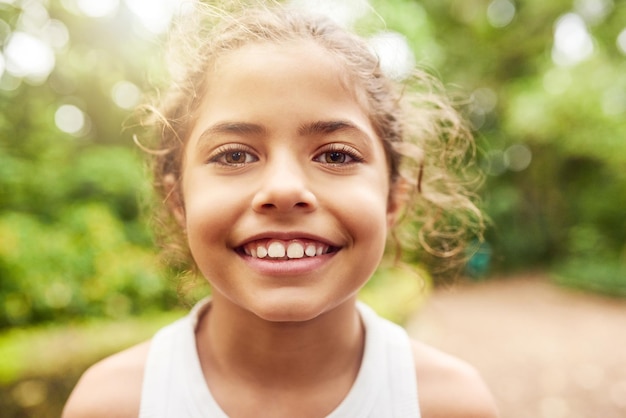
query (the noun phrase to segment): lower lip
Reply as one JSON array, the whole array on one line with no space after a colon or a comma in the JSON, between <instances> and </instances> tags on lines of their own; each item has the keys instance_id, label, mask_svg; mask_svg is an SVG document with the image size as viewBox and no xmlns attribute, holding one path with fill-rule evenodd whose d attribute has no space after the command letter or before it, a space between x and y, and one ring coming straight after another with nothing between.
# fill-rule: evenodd
<instances>
[{"instance_id":1,"label":"lower lip","mask_svg":"<svg viewBox=\"0 0 626 418\"><path fill-rule=\"evenodd\" d=\"M286 259L256 258L243 254L240 255L248 265L254 270L263 275L282 276L289 276L302 275L314 272L331 260L336 253L329 253L320 256L310 257L305 257L297 259Z\"/></svg>"}]
</instances>

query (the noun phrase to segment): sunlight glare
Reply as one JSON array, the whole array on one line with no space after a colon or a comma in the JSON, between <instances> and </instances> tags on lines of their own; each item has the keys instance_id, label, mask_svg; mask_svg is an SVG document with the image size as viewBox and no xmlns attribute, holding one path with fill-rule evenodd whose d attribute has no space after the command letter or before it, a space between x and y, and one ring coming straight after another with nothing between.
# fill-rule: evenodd
<instances>
[{"instance_id":1,"label":"sunlight glare","mask_svg":"<svg viewBox=\"0 0 626 418\"><path fill-rule=\"evenodd\" d=\"M410 75L415 65L415 58L406 38L401 34L394 32L381 32L371 37L368 41L369 44L379 58L381 70L389 77L396 80L402 80Z\"/></svg>"},{"instance_id":2,"label":"sunlight glare","mask_svg":"<svg viewBox=\"0 0 626 418\"><path fill-rule=\"evenodd\" d=\"M117 12L119 5L119 0L77 0L77 6L80 11L85 15L89 17L97 18L109 16L114 14Z\"/></svg>"},{"instance_id":3,"label":"sunlight glare","mask_svg":"<svg viewBox=\"0 0 626 418\"><path fill-rule=\"evenodd\" d=\"M575 65L587 59L593 53L594 47L593 41L584 21L578 14L572 13L567 13L557 20L554 33L554 43L552 51L552 56L553 60L557 65L564 66L570 66Z\"/></svg>"},{"instance_id":4,"label":"sunlight glare","mask_svg":"<svg viewBox=\"0 0 626 418\"><path fill-rule=\"evenodd\" d=\"M184 12L185 3L189 3L189 1L183 0L162 0L157 2L152 0L125 0L127 6L135 15L146 29L153 34L159 34L165 32L168 28L174 16Z\"/></svg>"},{"instance_id":5,"label":"sunlight glare","mask_svg":"<svg viewBox=\"0 0 626 418\"><path fill-rule=\"evenodd\" d=\"M371 9L368 0L346 0L342 1L324 0L310 1L312 0L292 0L288 3L293 7L307 11L322 14L330 18L343 27L351 27L357 20L365 15Z\"/></svg>"},{"instance_id":6,"label":"sunlight glare","mask_svg":"<svg viewBox=\"0 0 626 418\"><path fill-rule=\"evenodd\" d=\"M23 77L34 82L40 82L45 80L55 67L55 58L53 50L41 40L27 33L17 31L12 34L5 48L6 70L13 75L17 77Z\"/></svg>"}]
</instances>

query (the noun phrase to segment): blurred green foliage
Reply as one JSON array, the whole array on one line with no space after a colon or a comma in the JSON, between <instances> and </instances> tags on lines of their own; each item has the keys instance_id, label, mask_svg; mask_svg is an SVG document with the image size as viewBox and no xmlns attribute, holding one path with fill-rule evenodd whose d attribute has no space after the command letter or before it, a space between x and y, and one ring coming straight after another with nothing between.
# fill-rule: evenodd
<instances>
[{"instance_id":1,"label":"blurred green foliage","mask_svg":"<svg viewBox=\"0 0 626 418\"><path fill-rule=\"evenodd\" d=\"M87 316L119 317L147 310L176 306L175 286L159 266L145 211L151 196L141 154L131 143L132 129L123 129L132 107L164 79L158 23L147 18L156 14L136 12L131 1L93 3L75 0L0 0L0 177L0 328ZM481 151L480 161L487 173L484 191L484 206L493 223L469 272L482 276L486 271L544 267L559 271L560 282L621 295L625 280L626 248L626 173L626 7L622 1L600 0L422 0L371 0L371 4L378 14L365 14L355 25L361 32L396 31L407 37L417 64L437 74L457 97L467 98L458 103L474 127ZM20 33L38 40L40 49L28 49L23 42L17 46ZM37 74L20 68L33 60L49 70ZM153 2L154 11L171 2Z\"/></svg>"},{"instance_id":2,"label":"blurred green foliage","mask_svg":"<svg viewBox=\"0 0 626 418\"><path fill-rule=\"evenodd\" d=\"M148 224L151 193L141 153L132 143L132 129L123 129L132 107L165 78L160 49L168 14L158 15L175 2L155 0L142 12L133 1L27 0L0 0L0 267L0 351L13 349L25 341L15 328L87 317L116 318L177 306L176 285L160 266ZM468 273L482 277L489 271L549 268L559 283L618 296L626 296L626 54L626 4L620 0L370 0L377 13L364 14L355 24L361 32L396 31L406 36L418 65L441 77L474 127L480 150L480 163L487 173L483 191L485 211L492 221L484 244L476 246L477 255L470 262ZM394 269L377 272L362 297L394 320L404 321L408 309L418 303L422 282L428 290L431 278L422 272L423 282ZM46 392L31 376L13 386L7 396L28 401L24 394ZM5 363L0 375L20 380ZM21 68L34 63L45 69L38 73ZM75 376L59 385L70 388ZM82 367L95 359L89 355ZM9 416L21 416L16 408Z\"/></svg>"},{"instance_id":3,"label":"blurred green foliage","mask_svg":"<svg viewBox=\"0 0 626 418\"><path fill-rule=\"evenodd\" d=\"M123 45L108 42L115 36L111 26L120 23L114 19L103 20L94 25L64 8L59 2L22 1L18 2L0 2L0 25L5 31L0 38L0 43L4 48L0 98L0 328L52 321L58 322L85 316L101 316L118 318L148 310L169 308L176 305L176 286L165 277L154 249L145 211L150 199L150 189L141 153L130 145L130 134L121 129L129 111L117 107L111 99L113 85L129 76L143 77L148 74L140 68L152 57L147 54L141 62L130 58L134 47L146 49L148 43L144 38ZM11 44L15 33L30 33L40 37L44 45L65 32L45 32L46 27L64 28L69 40L55 50L57 61L51 74L41 80L19 73L20 58L27 63L37 58L37 51L29 51L23 43L11 62ZM68 105L79 110L83 126L76 130L59 121L61 107Z\"/></svg>"},{"instance_id":4,"label":"blurred green foliage","mask_svg":"<svg viewBox=\"0 0 626 418\"><path fill-rule=\"evenodd\" d=\"M543 267L565 272L559 282L593 290L604 288L598 276L609 277L614 284L603 289L607 293L622 294L611 290L625 285L626 247L626 174L626 48L624 44L626 24L626 3L606 0L507 1L457 0L425 0L420 2L430 18L432 36L443 52L435 55L436 67L445 82L462 87L473 99L465 108L483 152L482 163L488 173L483 193L485 209L493 222L487 236L493 255L492 269L505 270ZM512 5L515 12L506 25L507 12ZM430 61L427 53L421 60Z\"/></svg>"},{"instance_id":5,"label":"blurred green foliage","mask_svg":"<svg viewBox=\"0 0 626 418\"><path fill-rule=\"evenodd\" d=\"M132 130L123 130L130 109L145 92L159 85L165 72L160 61L162 35L123 1L108 14L84 7L89 2L20 0L0 2L0 40L4 53L0 92L0 328L83 315L123 316L150 307L164 308L175 304L175 292L158 265L144 211L150 199L150 189L139 151L131 143ZM474 260L470 273L542 266L570 272L578 286L594 273L594 265L613 266L618 283L626 280L622 273L626 257L626 174L626 56L624 39L626 8L623 3L604 0L513 1L509 0L395 0L370 2L379 15L368 13L355 23L360 32L397 31L407 38L418 64L438 74L454 94L470 99L458 103L473 125L482 151L481 162L488 174L484 190L485 209L493 223L487 235L490 256ZM13 34L30 33L53 51L55 61L48 74L36 76L16 70L10 60ZM570 55L559 58L558 27L569 27ZM79 113L77 127L72 128L76 115L64 124L60 109L68 105ZM585 269L567 268L573 262L591 266Z\"/></svg>"}]
</instances>

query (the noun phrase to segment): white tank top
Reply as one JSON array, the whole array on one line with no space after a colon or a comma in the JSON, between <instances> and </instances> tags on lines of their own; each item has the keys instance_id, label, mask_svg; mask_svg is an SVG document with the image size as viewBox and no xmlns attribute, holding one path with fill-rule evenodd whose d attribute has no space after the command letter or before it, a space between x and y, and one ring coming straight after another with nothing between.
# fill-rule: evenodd
<instances>
[{"instance_id":1,"label":"white tank top","mask_svg":"<svg viewBox=\"0 0 626 418\"><path fill-rule=\"evenodd\" d=\"M348 394L337 408L326 418L419 418L416 375L410 340L403 328L380 317L366 305L359 303L358 308L366 331L364 356L356 379ZM205 381L196 348L195 329L199 317L210 303L206 300L197 304L187 316L161 329L152 340L145 369L139 418L229 418L214 399Z\"/></svg>"}]
</instances>

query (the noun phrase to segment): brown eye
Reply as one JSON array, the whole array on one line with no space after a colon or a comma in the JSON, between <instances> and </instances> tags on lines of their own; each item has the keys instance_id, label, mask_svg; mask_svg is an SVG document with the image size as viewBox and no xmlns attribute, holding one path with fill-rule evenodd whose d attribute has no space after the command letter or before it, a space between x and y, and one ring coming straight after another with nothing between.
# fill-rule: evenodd
<instances>
[{"instance_id":1,"label":"brown eye","mask_svg":"<svg viewBox=\"0 0 626 418\"><path fill-rule=\"evenodd\" d=\"M363 160L359 153L353 148L349 146L341 144L332 144L329 148L315 157L314 161L328 165L335 166L348 165L364 161Z\"/></svg>"},{"instance_id":2,"label":"brown eye","mask_svg":"<svg viewBox=\"0 0 626 418\"><path fill-rule=\"evenodd\" d=\"M324 159L326 163L333 164L338 164L345 163L348 157L345 153L341 152L334 151L332 152L328 152L324 154Z\"/></svg>"},{"instance_id":3,"label":"brown eye","mask_svg":"<svg viewBox=\"0 0 626 418\"><path fill-rule=\"evenodd\" d=\"M222 150L218 150L215 156L211 157L209 161L215 163L226 166L240 166L244 165L258 161L258 158L252 153L240 147L228 149L228 147Z\"/></svg>"},{"instance_id":4,"label":"brown eye","mask_svg":"<svg viewBox=\"0 0 626 418\"><path fill-rule=\"evenodd\" d=\"M225 154L224 155L224 161L229 164L240 164L246 162L246 153L241 151L237 151L233 152L229 152Z\"/></svg>"}]
</instances>

